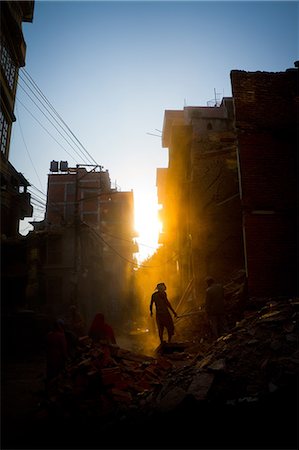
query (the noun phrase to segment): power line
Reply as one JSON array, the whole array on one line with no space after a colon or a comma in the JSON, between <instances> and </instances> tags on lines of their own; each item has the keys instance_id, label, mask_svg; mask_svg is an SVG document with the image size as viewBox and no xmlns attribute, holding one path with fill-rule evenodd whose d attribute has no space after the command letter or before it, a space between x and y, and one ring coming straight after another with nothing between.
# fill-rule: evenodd
<instances>
[{"instance_id":1,"label":"power line","mask_svg":"<svg viewBox=\"0 0 299 450\"><path fill-rule=\"evenodd\" d=\"M29 73L25 68L21 68L22 72L27 78L27 79L36 90L43 98L46 102L57 115L67 128L84 150L91 160L93 160L97 164L94 159L87 150L70 129L67 124L66 124L47 98L38 86ZM29 113L39 124L66 152L76 163L76 160L53 136L30 111L26 107L19 99L17 99L22 105ZM26 91L18 81L18 86L20 86L31 99L35 103ZM18 69L18 76L25 82L21 75L21 71ZM8 37L10 43L13 47L11 39ZM47 120L52 121L45 116ZM46 114L41 111L44 115ZM55 127L53 123L51 124ZM84 155L85 159L87 157ZM29 88L28 84L27 85Z\"/></svg>"},{"instance_id":2,"label":"power line","mask_svg":"<svg viewBox=\"0 0 299 450\"><path fill-rule=\"evenodd\" d=\"M46 206L44 202L40 201L39 199L34 197L31 194L31 201L34 202L39 206L43 207L44 211L46 207Z\"/></svg>"},{"instance_id":3,"label":"power line","mask_svg":"<svg viewBox=\"0 0 299 450\"><path fill-rule=\"evenodd\" d=\"M39 124L52 138L75 162L76 164L77 162L73 156L69 153L61 143L57 141L57 140L43 125L31 112L23 103L17 96L16 98L17 100L27 111Z\"/></svg>"},{"instance_id":4,"label":"power line","mask_svg":"<svg viewBox=\"0 0 299 450\"><path fill-rule=\"evenodd\" d=\"M33 201L40 206L42 206L45 210L45 206L46 206L44 202L39 200L40 199L33 197L31 194L31 200Z\"/></svg>"},{"instance_id":5,"label":"power line","mask_svg":"<svg viewBox=\"0 0 299 450\"><path fill-rule=\"evenodd\" d=\"M35 198L31 193L31 203L32 203L41 207L45 210L46 210L46 204L42 201L41 201L37 198Z\"/></svg>"},{"instance_id":6,"label":"power line","mask_svg":"<svg viewBox=\"0 0 299 450\"><path fill-rule=\"evenodd\" d=\"M45 101L51 109L57 116L70 133L86 154L91 160L94 164L99 165L95 159L92 156L81 142L76 136L54 107L39 87L25 68L22 68L22 71L27 78L28 80L41 96Z\"/></svg>"},{"instance_id":7,"label":"power line","mask_svg":"<svg viewBox=\"0 0 299 450\"><path fill-rule=\"evenodd\" d=\"M86 153L94 163L94 164L99 165L96 161L80 141L75 135L64 120L62 118L60 115L47 98L43 93L36 83L25 68L22 69L24 73L33 84L41 95L45 100L50 107L55 113L68 130Z\"/></svg>"},{"instance_id":8,"label":"power line","mask_svg":"<svg viewBox=\"0 0 299 450\"><path fill-rule=\"evenodd\" d=\"M161 138L161 135L158 135L153 133L147 132L146 134L157 137Z\"/></svg>"},{"instance_id":9,"label":"power line","mask_svg":"<svg viewBox=\"0 0 299 450\"><path fill-rule=\"evenodd\" d=\"M121 240L128 242L133 242L129 239L128 239L121 237L116 236L106 232L102 232L102 234L104 234L108 236L116 239ZM146 244L138 242L138 245L144 246L152 249L154 249L157 247L150 246ZM136 239L138 238L133 238Z\"/></svg>"},{"instance_id":10,"label":"power line","mask_svg":"<svg viewBox=\"0 0 299 450\"><path fill-rule=\"evenodd\" d=\"M19 126L23 142L29 158L36 175L41 187L42 187L42 184L37 171L34 165L29 151L26 143L25 140L23 132L21 125L21 124L18 112L18 105L16 105L16 109L18 121Z\"/></svg>"},{"instance_id":11,"label":"power line","mask_svg":"<svg viewBox=\"0 0 299 450\"><path fill-rule=\"evenodd\" d=\"M23 141L24 144L28 154L28 156L30 160L37 177L42 189L42 184L38 174L34 165L29 151L25 141L21 125L20 120L18 113L18 108L16 104L16 106L18 121ZM46 203L43 202L47 201L36 194L31 192L32 204L34 206L34 210L38 209L36 203L34 203L34 199L40 205L44 208L39 210L45 212L46 207ZM38 192L42 193L46 198L47 200L47 195L45 194L33 185L31 183L31 186L35 188ZM51 205L55 208L55 204ZM28 190L29 190L30 193L30 187ZM36 196L37 198L34 197Z\"/></svg>"},{"instance_id":12,"label":"power line","mask_svg":"<svg viewBox=\"0 0 299 450\"><path fill-rule=\"evenodd\" d=\"M22 76L23 75L19 74L22 81L25 84L35 97L46 110L55 121L65 134L67 134L61 125L54 116L44 104L43 101L47 104L60 120L71 134L76 140L80 145L89 157L93 160L96 165L98 165L94 159L75 135L50 102L25 68L22 68L22 71L27 80L35 90L42 99L42 101L33 90ZM35 105L46 118L54 127L62 137L70 146L75 152L78 156L83 157L77 151L70 143L61 133L51 120L47 116L28 93L24 87L19 82L19 85ZM43 128L67 153L67 154L71 156L66 150L48 131L25 106L19 99L18 100L22 105ZM145 246L151 248L155 248L139 242L138 245ZM110 235L113 238L126 240L122 238ZM34 166L33 167L39 180L40 184L41 184L40 180ZM75 143L81 153L83 153L79 146ZM29 152L28 152L31 162L32 162ZM71 136L70 139L74 142ZM161 131L157 129L155 130L161 132ZM24 140L25 145L27 149L27 147ZM38 202L41 204L43 202ZM51 204L54 206L54 203ZM109 235L108 233L105 234Z\"/></svg>"},{"instance_id":13,"label":"power line","mask_svg":"<svg viewBox=\"0 0 299 450\"><path fill-rule=\"evenodd\" d=\"M23 232L30 228L31 227L33 226L30 224L28 225L24 228L22 229L22 233Z\"/></svg>"},{"instance_id":14,"label":"power line","mask_svg":"<svg viewBox=\"0 0 299 450\"><path fill-rule=\"evenodd\" d=\"M106 233L105 232L100 234L96 232L96 230L85 222L81 222L85 225L106 245L115 253L122 259L131 264L137 267L150 269L155 268L159 268L172 261L177 255L172 256L170 259L158 265L148 266L149 265L140 264L127 258L122 255L108 242L100 235L102 234L113 237L113 238L126 241L132 243L132 240L127 239ZM35 209L39 212L45 212L45 208L46 206L43 202L39 200L40 196L35 198L33 195L32 202ZM152 248L154 248L146 245L147 244L142 244L138 243L138 245L143 245ZM33 220L35 219L34 216L38 216L35 213L33 216ZM53 208L58 203L53 203ZM40 190L33 185L33 187L39 191Z\"/></svg>"},{"instance_id":15,"label":"power line","mask_svg":"<svg viewBox=\"0 0 299 450\"><path fill-rule=\"evenodd\" d=\"M35 105L38 109L51 124L56 130L60 135L74 151L79 158L82 158L82 156L69 141L61 132L58 128L53 122L44 112L34 100L28 93L20 83L19 85L21 88L31 100Z\"/></svg>"},{"instance_id":16,"label":"power line","mask_svg":"<svg viewBox=\"0 0 299 450\"><path fill-rule=\"evenodd\" d=\"M22 105L29 113L39 124L57 143L75 162L77 162L76 160L54 137L42 124L28 109L20 100L18 97L17 99ZM34 82L34 84L44 97L46 98L42 92L27 71L24 68L24 74L27 75L27 80L29 76L32 81L32 85ZM19 82L18 85L19 86L24 90L26 94L30 97L29 95L23 87L22 87ZM18 70L18 74L22 80L22 78L20 74L20 70ZM10 38L8 38L11 45L12 45L12 42ZM86 149L87 155L88 153ZM50 104L49 100L48 103ZM91 159L93 159L92 156ZM47 117L46 118L49 120Z\"/></svg>"},{"instance_id":17,"label":"power line","mask_svg":"<svg viewBox=\"0 0 299 450\"><path fill-rule=\"evenodd\" d=\"M106 232L102 232L101 234L111 237L115 239L121 240L132 243L132 240L119 236L114 235ZM62 205L57 202L48 202L48 204L57 210L60 210L60 207L58 207ZM137 242L139 246L147 247L153 249L155 249L155 247L147 245L147 244L141 242ZM42 203L44 201L38 194L32 193L33 195L33 200L35 196L41 200L41 204L45 205L46 208L46 204ZM32 183L31 186L43 195L47 196L35 186ZM88 197L84 199L80 199L82 200L86 200L100 196L101 194L96 194L98 195Z\"/></svg>"},{"instance_id":18,"label":"power line","mask_svg":"<svg viewBox=\"0 0 299 450\"><path fill-rule=\"evenodd\" d=\"M33 198L33 199L37 200L38 197L40 200L40 202L44 207L46 209L47 204L51 206L57 211L62 211L58 202L49 202L47 198L45 199L41 198L38 194L31 192L30 193ZM30 192L30 188L33 187L39 192L46 197L47 197L46 195L32 184L31 185L29 189Z\"/></svg>"},{"instance_id":19,"label":"power line","mask_svg":"<svg viewBox=\"0 0 299 450\"><path fill-rule=\"evenodd\" d=\"M98 233L90 226L84 222L83 221L84 225L87 225L90 230L109 247L113 251L121 258L127 262L135 266L145 268L151 269L152 268L158 268L163 266L169 262L171 262L177 255L172 256L169 260L166 261L161 264L154 266L148 266L141 264L139 264L133 261L126 258L122 255L112 246Z\"/></svg>"},{"instance_id":20,"label":"power line","mask_svg":"<svg viewBox=\"0 0 299 450\"><path fill-rule=\"evenodd\" d=\"M40 207L39 207L33 203L34 207L34 212L36 212L34 213L39 212L43 214L45 213L45 209L44 209Z\"/></svg>"},{"instance_id":21,"label":"power line","mask_svg":"<svg viewBox=\"0 0 299 450\"><path fill-rule=\"evenodd\" d=\"M72 141L77 147L81 153L81 154L77 153L77 155L81 157L86 158L86 156L78 145L74 140L63 127L61 124L51 112L40 98L31 88L21 75L20 74L20 78L26 85L35 97L39 102L45 109L47 111L57 124L62 130ZM45 115L31 97L23 86L19 83L19 86L23 89L26 94L31 100L38 108L41 112ZM76 153L76 151L72 145L67 141L69 144L74 150ZM48 117L47 118L52 124L54 126L52 122L50 121Z\"/></svg>"},{"instance_id":22,"label":"power line","mask_svg":"<svg viewBox=\"0 0 299 450\"><path fill-rule=\"evenodd\" d=\"M35 189L40 193L47 198L47 196L43 191L39 189L35 186L32 184L30 184L30 189L31 187Z\"/></svg>"},{"instance_id":23,"label":"power line","mask_svg":"<svg viewBox=\"0 0 299 450\"><path fill-rule=\"evenodd\" d=\"M31 195L36 197L38 198L43 202L44 202L45 205L47 201L47 198L44 198L37 193L35 192L31 192ZM28 189L29 190L31 189L31 185Z\"/></svg>"}]
</instances>

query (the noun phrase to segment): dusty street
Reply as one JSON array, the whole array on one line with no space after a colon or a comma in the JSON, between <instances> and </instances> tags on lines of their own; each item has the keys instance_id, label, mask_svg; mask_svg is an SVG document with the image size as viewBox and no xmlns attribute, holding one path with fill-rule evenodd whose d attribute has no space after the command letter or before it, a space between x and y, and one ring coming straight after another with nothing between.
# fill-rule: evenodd
<instances>
[{"instance_id":1,"label":"dusty street","mask_svg":"<svg viewBox=\"0 0 299 450\"><path fill-rule=\"evenodd\" d=\"M65 430L52 429L50 425L45 427L38 428L38 416L40 407L40 403L44 396L46 365L46 358L44 349L40 347L37 349L25 347L17 352L12 352L9 356L5 355L2 359L1 364L1 414L2 418L1 433L1 448L18 449L37 448L35 449L50 448L59 448L62 436ZM117 336L118 343L123 348L139 352L144 345L151 354L150 346L147 334L142 332L131 335L127 335ZM84 448L90 444L88 437L82 443L74 442L71 434L66 433L63 448L81 447Z\"/></svg>"},{"instance_id":2,"label":"dusty street","mask_svg":"<svg viewBox=\"0 0 299 450\"><path fill-rule=\"evenodd\" d=\"M26 442L30 437L30 432L26 424L32 422L38 408L39 400L38 393L44 389L45 363L45 355L40 352L38 353L24 354L15 355L6 360L2 360L1 368L2 390L1 398L2 410L2 424L1 431L3 448L9 442L11 447L15 443Z\"/></svg>"},{"instance_id":3,"label":"dusty street","mask_svg":"<svg viewBox=\"0 0 299 450\"><path fill-rule=\"evenodd\" d=\"M68 363L65 371L55 379L46 392L44 383L45 369L45 354L42 347L34 352L32 347L25 347L17 353L4 354L2 358L2 449L220 449L235 450L239 449L296 450L298 425L298 325L296 320L299 302L295 299L281 302L270 302L260 310L252 311L228 333L213 342L201 341L193 332L193 342L178 340L159 349L152 346L156 338L143 330L136 330L130 334L117 337L118 346L111 348L110 358L103 359L103 347L95 345L87 337L83 337L76 356Z\"/></svg>"}]
</instances>

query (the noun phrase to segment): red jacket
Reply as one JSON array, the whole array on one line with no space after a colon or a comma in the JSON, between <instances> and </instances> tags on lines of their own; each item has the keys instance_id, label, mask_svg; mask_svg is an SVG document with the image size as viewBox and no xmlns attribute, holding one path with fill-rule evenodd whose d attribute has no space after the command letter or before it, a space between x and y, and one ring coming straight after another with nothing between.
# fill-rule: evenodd
<instances>
[{"instance_id":1,"label":"red jacket","mask_svg":"<svg viewBox=\"0 0 299 450\"><path fill-rule=\"evenodd\" d=\"M93 321L90 327L88 335L96 342L98 342L102 340L112 344L116 344L116 340L115 337L114 332L111 326L106 323L105 322L104 315L100 313L98 313L93 320Z\"/></svg>"}]
</instances>

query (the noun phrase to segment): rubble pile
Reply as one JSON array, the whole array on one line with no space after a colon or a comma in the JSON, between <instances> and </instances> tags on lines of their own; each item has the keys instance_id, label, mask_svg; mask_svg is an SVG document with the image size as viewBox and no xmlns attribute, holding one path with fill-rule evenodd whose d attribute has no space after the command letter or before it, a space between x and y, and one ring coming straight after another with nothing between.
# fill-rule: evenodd
<instances>
[{"instance_id":1,"label":"rubble pile","mask_svg":"<svg viewBox=\"0 0 299 450\"><path fill-rule=\"evenodd\" d=\"M209 402L223 403L227 405L235 405L241 402L258 402L275 392L285 388L291 384L295 386L299 371L298 326L299 299L291 299L286 301L270 301L257 312L251 312L228 333L222 336L210 346L206 352L200 352L184 367L170 371L160 390L155 396L151 393L148 398L150 405L150 409L168 410L179 405L187 396L191 396L197 401L205 400Z\"/></svg>"},{"instance_id":2,"label":"rubble pile","mask_svg":"<svg viewBox=\"0 0 299 450\"><path fill-rule=\"evenodd\" d=\"M172 366L171 362L162 356L155 358L141 354L134 353L128 350L122 349L117 346L103 343L94 344L88 336L80 338L80 346L77 352L77 357L67 363L66 370L49 383L47 387L46 396L42 402L38 417L44 419L58 417L62 419L96 417L109 419L119 417L126 411L134 411L140 402L140 398L148 392L154 390Z\"/></svg>"},{"instance_id":3,"label":"rubble pile","mask_svg":"<svg viewBox=\"0 0 299 450\"><path fill-rule=\"evenodd\" d=\"M212 341L212 337L209 326L207 317L205 311L196 309L186 313L179 317L175 322L175 337L181 341L188 342L192 342L196 344L200 342L203 344L203 342Z\"/></svg>"},{"instance_id":4,"label":"rubble pile","mask_svg":"<svg viewBox=\"0 0 299 450\"><path fill-rule=\"evenodd\" d=\"M276 449L297 449L298 409L298 364L299 360L298 337L298 315L299 299L270 301L258 311L246 311L244 319L226 334L222 336L207 349L201 350L182 367L170 369L159 389L148 394L143 408L153 427L165 437L161 444L173 448L239 449L243 448ZM174 437L164 433L166 428L178 430Z\"/></svg>"},{"instance_id":5,"label":"rubble pile","mask_svg":"<svg viewBox=\"0 0 299 450\"><path fill-rule=\"evenodd\" d=\"M240 269L231 274L230 279L225 282L223 287L224 287L225 306L226 314L226 318L229 326L234 326L236 322L242 318L244 311L248 305L247 302L247 288L246 273L244 270Z\"/></svg>"},{"instance_id":6,"label":"rubble pile","mask_svg":"<svg viewBox=\"0 0 299 450\"><path fill-rule=\"evenodd\" d=\"M233 448L243 448L244 440L253 448L293 448L296 437L296 399L299 355L298 342L298 323L299 299L289 299L270 300L257 311L250 310L244 313L244 318L227 333L211 344L195 342L166 344L157 349L155 358L113 346L93 343L87 336L81 339L79 356L68 364L65 371L48 386L46 398L39 412L39 419L70 419L69 423L80 424L79 428L89 424L89 433L94 433L93 438L98 443L100 429L102 439L107 448L144 448L145 441L149 447L186 448L223 448L226 444ZM167 428L175 430L178 434L164 433ZM80 434L85 443L87 431ZM151 429L157 430L155 435L151 434ZM242 437L236 438L240 429ZM75 432L72 424L70 433Z\"/></svg>"},{"instance_id":7,"label":"rubble pile","mask_svg":"<svg viewBox=\"0 0 299 450\"><path fill-rule=\"evenodd\" d=\"M223 285L224 291L225 313L227 329L233 328L238 320L239 321L243 318L244 310L249 307L247 300L246 274L244 270L240 269L233 272ZM175 321L176 336L184 340L191 340L203 343L204 342L212 342L213 338L205 311L205 306L204 303L198 308L189 309L179 314L179 318ZM259 306L250 302L252 308L256 310ZM267 299L260 299L260 303L266 304Z\"/></svg>"}]
</instances>

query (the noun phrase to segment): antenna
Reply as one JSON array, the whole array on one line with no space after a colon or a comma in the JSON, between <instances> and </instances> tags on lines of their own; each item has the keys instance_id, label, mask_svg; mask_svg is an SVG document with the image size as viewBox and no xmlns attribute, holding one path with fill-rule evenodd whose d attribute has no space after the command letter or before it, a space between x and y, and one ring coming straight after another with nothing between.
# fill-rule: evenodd
<instances>
[{"instance_id":1,"label":"antenna","mask_svg":"<svg viewBox=\"0 0 299 450\"><path fill-rule=\"evenodd\" d=\"M214 90L214 99L212 100L207 101L207 106L212 107L219 107L221 103L222 97L223 97L221 93L217 93L215 87Z\"/></svg>"}]
</instances>

